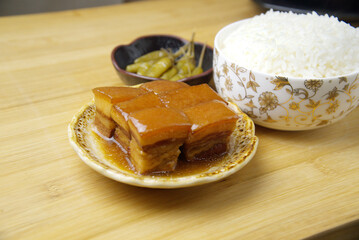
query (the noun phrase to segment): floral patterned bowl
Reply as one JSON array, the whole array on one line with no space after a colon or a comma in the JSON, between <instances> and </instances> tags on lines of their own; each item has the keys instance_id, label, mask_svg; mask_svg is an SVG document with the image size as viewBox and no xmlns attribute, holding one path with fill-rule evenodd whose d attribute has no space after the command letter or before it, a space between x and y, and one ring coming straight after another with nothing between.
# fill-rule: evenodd
<instances>
[{"instance_id":1,"label":"floral patterned bowl","mask_svg":"<svg viewBox=\"0 0 359 240\"><path fill-rule=\"evenodd\" d=\"M223 40L229 33L246 20L242 20L231 24L219 31L215 38L213 63L214 71L214 82L218 92L223 98L236 104L259 125L270 128L282 130L306 130L313 129L328 125L341 119L354 109L359 103L359 72L355 72L347 75L320 79L314 79L294 78L282 76L276 76L251 70L230 61L224 54L220 47Z\"/></svg>"}]
</instances>

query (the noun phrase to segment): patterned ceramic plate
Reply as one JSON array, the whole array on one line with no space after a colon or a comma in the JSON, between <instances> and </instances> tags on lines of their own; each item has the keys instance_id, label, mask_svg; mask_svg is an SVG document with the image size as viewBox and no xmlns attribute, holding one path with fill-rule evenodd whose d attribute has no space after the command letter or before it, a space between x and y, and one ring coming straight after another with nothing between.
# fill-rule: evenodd
<instances>
[{"instance_id":1,"label":"patterned ceramic plate","mask_svg":"<svg viewBox=\"0 0 359 240\"><path fill-rule=\"evenodd\" d=\"M255 135L255 128L251 119L246 115L238 110L233 103L229 105L234 108L239 112L239 119L236 130L231 137L230 148L229 153L225 155L220 159L216 160L216 164L213 164L208 168L194 174L180 176L174 175L161 175L157 176L149 175L139 175L127 169L123 169L113 164L100 149L96 146L91 126L95 115L95 107L93 101L88 104L84 105L80 111L74 116L68 128L69 140L74 149L82 160L89 166L101 174L105 176L120 182L132 185L151 188L181 188L199 185L216 181L226 177L236 172L246 165L253 157L256 151L258 143L258 139Z\"/></svg>"}]
</instances>

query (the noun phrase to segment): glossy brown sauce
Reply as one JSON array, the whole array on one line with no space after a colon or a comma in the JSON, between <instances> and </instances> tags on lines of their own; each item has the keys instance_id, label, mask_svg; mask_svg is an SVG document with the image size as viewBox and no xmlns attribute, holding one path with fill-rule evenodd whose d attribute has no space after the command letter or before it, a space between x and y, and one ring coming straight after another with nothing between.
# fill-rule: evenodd
<instances>
[{"instance_id":1,"label":"glossy brown sauce","mask_svg":"<svg viewBox=\"0 0 359 240\"><path fill-rule=\"evenodd\" d=\"M101 137L92 131L92 135L96 145L98 146L101 152L105 155L106 159L109 163L122 170L128 172L138 174L128 158L116 141L113 138L109 139L105 139ZM152 173L148 175L161 176L176 177L187 176L202 173L219 164L223 158L221 157L214 158L207 160L203 160L190 162L186 161L180 154L175 171L171 172L164 172Z\"/></svg>"}]
</instances>

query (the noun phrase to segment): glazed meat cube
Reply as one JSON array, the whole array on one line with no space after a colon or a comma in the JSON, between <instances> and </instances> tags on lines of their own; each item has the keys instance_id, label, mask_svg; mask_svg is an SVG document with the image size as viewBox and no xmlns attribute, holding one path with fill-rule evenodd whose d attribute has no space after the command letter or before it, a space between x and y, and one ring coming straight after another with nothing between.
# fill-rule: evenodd
<instances>
[{"instance_id":1,"label":"glazed meat cube","mask_svg":"<svg viewBox=\"0 0 359 240\"><path fill-rule=\"evenodd\" d=\"M182 112L172 109L163 107L161 108L150 108L135 112L130 114L129 119L129 125L132 136L134 137L141 146L146 146L154 144L166 140L187 138L188 132L191 127L190 123L187 116Z\"/></svg>"},{"instance_id":2,"label":"glazed meat cube","mask_svg":"<svg viewBox=\"0 0 359 240\"><path fill-rule=\"evenodd\" d=\"M145 93L146 93L146 91L142 89L137 88L123 87L101 87L93 89L93 91L95 98L95 104L98 111L99 111L106 116L110 118L110 113L112 105L121 102L126 101L139 96Z\"/></svg>"},{"instance_id":3,"label":"glazed meat cube","mask_svg":"<svg viewBox=\"0 0 359 240\"><path fill-rule=\"evenodd\" d=\"M152 92L150 92L130 100L115 104L111 110L111 117L117 124L114 135L115 140L127 151L130 143L130 132L129 127L127 122L129 114L143 109L163 106L163 105L158 96Z\"/></svg>"},{"instance_id":4,"label":"glazed meat cube","mask_svg":"<svg viewBox=\"0 0 359 240\"><path fill-rule=\"evenodd\" d=\"M111 138L113 134L116 125L115 123L112 119L107 117L100 112L96 111L96 113L93 125L95 130L98 134L102 135L102 137Z\"/></svg>"},{"instance_id":5,"label":"glazed meat cube","mask_svg":"<svg viewBox=\"0 0 359 240\"><path fill-rule=\"evenodd\" d=\"M180 110L196 105L200 103L209 101L213 100L217 100L224 101L217 93L206 84L202 84L200 85L192 86L188 88L183 88L169 92L165 95L161 96L162 100L167 107L174 108Z\"/></svg>"},{"instance_id":6,"label":"glazed meat cube","mask_svg":"<svg viewBox=\"0 0 359 240\"><path fill-rule=\"evenodd\" d=\"M229 140L229 138L235 127L238 117L224 102L216 100L199 104L195 106L185 109L184 112L188 117L192 125L191 131L184 145L184 152L187 160L190 161L210 158L222 155L227 151L227 147Z\"/></svg>"},{"instance_id":7,"label":"glazed meat cube","mask_svg":"<svg viewBox=\"0 0 359 240\"><path fill-rule=\"evenodd\" d=\"M156 93L157 94L162 94L173 90L182 88L187 87L189 87L189 85L185 83L181 82L174 82L166 80L156 80L158 81L154 81L146 82L139 87L147 91Z\"/></svg>"},{"instance_id":8,"label":"glazed meat cube","mask_svg":"<svg viewBox=\"0 0 359 240\"><path fill-rule=\"evenodd\" d=\"M142 89L135 88L121 87L100 87L92 90L95 98L96 114L94 124L97 129L99 133L106 137L112 137L113 132L115 127L115 123L111 118L111 111L112 105L117 103L131 99L141 95L145 93L146 91Z\"/></svg>"},{"instance_id":9,"label":"glazed meat cube","mask_svg":"<svg viewBox=\"0 0 359 240\"><path fill-rule=\"evenodd\" d=\"M137 171L141 174L149 173L153 172L172 171L175 169L180 152L179 148L184 142L187 137L191 127L189 120L185 114L174 109L156 107L158 108L149 108L139 111L130 114L128 122L131 134L130 149L130 158Z\"/></svg>"}]
</instances>

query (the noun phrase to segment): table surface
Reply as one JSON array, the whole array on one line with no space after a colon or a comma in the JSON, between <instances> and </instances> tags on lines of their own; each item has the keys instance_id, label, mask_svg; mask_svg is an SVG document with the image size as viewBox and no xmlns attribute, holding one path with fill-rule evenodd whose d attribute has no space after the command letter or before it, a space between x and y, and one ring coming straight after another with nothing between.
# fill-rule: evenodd
<instances>
[{"instance_id":1,"label":"table surface","mask_svg":"<svg viewBox=\"0 0 359 240\"><path fill-rule=\"evenodd\" d=\"M0 182L0 239L125 239L275 239L300 239L359 220L359 108L355 109L348 117L330 126L317 130L298 132L275 131L257 126L256 131L260 141L257 154L244 169L222 181L202 186L173 190L162 190L139 188L116 182L101 175L91 169L81 161L69 144L67 133L68 123L81 106L92 99L91 89L100 86L123 84L117 75L110 61L111 50L118 44L128 43L139 36L156 33L173 34L189 39L192 33L196 31L196 39L212 45L216 33L225 25L264 12L254 2L247 0L173 0L169 1L144 1L106 7L33 15L0 18L0 151L1 155Z\"/></svg>"}]
</instances>

